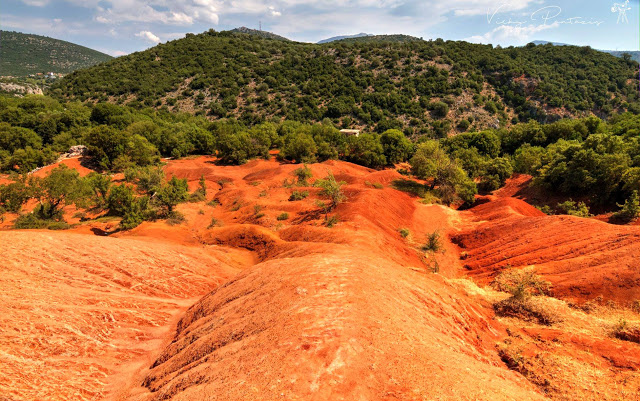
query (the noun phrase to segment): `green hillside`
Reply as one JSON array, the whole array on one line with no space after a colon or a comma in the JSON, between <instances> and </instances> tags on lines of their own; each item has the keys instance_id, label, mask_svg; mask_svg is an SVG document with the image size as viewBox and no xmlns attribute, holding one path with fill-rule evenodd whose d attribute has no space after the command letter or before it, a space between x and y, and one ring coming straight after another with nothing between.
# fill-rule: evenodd
<instances>
[{"instance_id":1,"label":"green hillside","mask_svg":"<svg viewBox=\"0 0 640 401\"><path fill-rule=\"evenodd\" d=\"M542 122L591 114L605 117L615 111L639 111L637 62L620 59L588 48L547 45L503 48L444 40L427 41L399 36L350 39L321 45L265 39L256 35L212 30L198 35L191 35L87 69L74 72L53 86L48 93L61 99L98 100L129 104L136 107L147 106L204 115L211 119L235 117L250 125L269 119L288 119L311 122L329 119L342 126L376 129L381 132L389 128L401 128L408 134L426 134L440 137L449 133L509 126L515 122L533 119Z\"/></svg>"},{"instance_id":2,"label":"green hillside","mask_svg":"<svg viewBox=\"0 0 640 401\"><path fill-rule=\"evenodd\" d=\"M111 59L112 57L94 50L68 42L43 36L6 31L0 31L0 76L15 76L20 77L43 72L52 72L66 74L81 68L86 68Z\"/></svg>"},{"instance_id":3,"label":"green hillside","mask_svg":"<svg viewBox=\"0 0 640 401\"><path fill-rule=\"evenodd\" d=\"M290 39L284 37L267 31L257 30L245 27L240 27L232 30L231 32L254 35L263 38L268 39L272 39L286 41L290 41Z\"/></svg>"}]
</instances>

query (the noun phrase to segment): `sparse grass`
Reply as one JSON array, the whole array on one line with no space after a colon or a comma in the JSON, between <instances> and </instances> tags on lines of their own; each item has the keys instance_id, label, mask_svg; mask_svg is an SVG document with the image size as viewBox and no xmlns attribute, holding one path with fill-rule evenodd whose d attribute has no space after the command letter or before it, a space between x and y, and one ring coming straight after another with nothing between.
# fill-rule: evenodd
<instances>
[{"instance_id":1,"label":"sparse grass","mask_svg":"<svg viewBox=\"0 0 640 401\"><path fill-rule=\"evenodd\" d=\"M334 216L329 216L325 218L325 226L329 228L331 228L335 226L339 221L339 217L336 215L332 215Z\"/></svg>"},{"instance_id":2,"label":"sparse grass","mask_svg":"<svg viewBox=\"0 0 640 401\"><path fill-rule=\"evenodd\" d=\"M289 198L289 201L299 201L304 199L308 197L309 196L309 192L307 191L297 191L297 190L292 192Z\"/></svg>"},{"instance_id":3,"label":"sparse grass","mask_svg":"<svg viewBox=\"0 0 640 401\"><path fill-rule=\"evenodd\" d=\"M297 178L297 182L299 186L308 186L308 179L312 178L313 176L311 169L308 168L306 164L305 164L301 167L293 171L293 173Z\"/></svg>"},{"instance_id":4,"label":"sparse grass","mask_svg":"<svg viewBox=\"0 0 640 401\"><path fill-rule=\"evenodd\" d=\"M263 197L267 196L267 192L268 191L264 190L259 193L259 197Z\"/></svg>"},{"instance_id":5,"label":"sparse grass","mask_svg":"<svg viewBox=\"0 0 640 401\"><path fill-rule=\"evenodd\" d=\"M277 220L280 221L288 220L289 218L289 214L285 212L284 212L277 216Z\"/></svg>"},{"instance_id":6,"label":"sparse grass","mask_svg":"<svg viewBox=\"0 0 640 401\"><path fill-rule=\"evenodd\" d=\"M412 180L404 179L399 180L395 180L390 184L394 189L408 193L416 196L422 198L424 198L427 192L427 188L424 185Z\"/></svg>"},{"instance_id":7,"label":"sparse grass","mask_svg":"<svg viewBox=\"0 0 640 401\"><path fill-rule=\"evenodd\" d=\"M244 205L242 201L238 198L236 198L233 203L231 209L231 211L237 211L243 207L244 207Z\"/></svg>"},{"instance_id":8,"label":"sparse grass","mask_svg":"<svg viewBox=\"0 0 640 401\"><path fill-rule=\"evenodd\" d=\"M398 230L402 238L406 238L409 237L410 233L410 230L407 228L402 228Z\"/></svg>"},{"instance_id":9,"label":"sparse grass","mask_svg":"<svg viewBox=\"0 0 640 401\"><path fill-rule=\"evenodd\" d=\"M421 199L421 203L429 205L432 204L436 204L441 202L440 198L435 195L432 191L426 190L422 200Z\"/></svg>"},{"instance_id":10,"label":"sparse grass","mask_svg":"<svg viewBox=\"0 0 640 401\"><path fill-rule=\"evenodd\" d=\"M260 211L262 211L264 207L261 205L254 205L254 217L257 219L263 218L265 214Z\"/></svg>"},{"instance_id":11,"label":"sparse grass","mask_svg":"<svg viewBox=\"0 0 640 401\"><path fill-rule=\"evenodd\" d=\"M214 208L218 207L220 204L220 202L216 199L214 199L209 202L208 201L208 205Z\"/></svg>"},{"instance_id":12,"label":"sparse grass","mask_svg":"<svg viewBox=\"0 0 640 401\"><path fill-rule=\"evenodd\" d=\"M377 189L382 189L385 187L380 183L374 183L367 181L365 181L365 185L373 187Z\"/></svg>"},{"instance_id":13,"label":"sparse grass","mask_svg":"<svg viewBox=\"0 0 640 401\"><path fill-rule=\"evenodd\" d=\"M210 229L215 227L219 227L223 226L223 222L218 219L214 217L213 217L208 227L206 227Z\"/></svg>"},{"instance_id":14,"label":"sparse grass","mask_svg":"<svg viewBox=\"0 0 640 401\"><path fill-rule=\"evenodd\" d=\"M202 202L206 201L206 194L200 188L189 195L189 197L188 201L191 203L195 203Z\"/></svg>"},{"instance_id":15,"label":"sparse grass","mask_svg":"<svg viewBox=\"0 0 640 401\"><path fill-rule=\"evenodd\" d=\"M252 181L254 182L250 182L249 185L254 186L258 186L262 183L259 181Z\"/></svg>"},{"instance_id":16,"label":"sparse grass","mask_svg":"<svg viewBox=\"0 0 640 401\"><path fill-rule=\"evenodd\" d=\"M427 242L422 248L423 251L428 252L435 253L444 251L442 243L440 234L437 230L427 236Z\"/></svg>"},{"instance_id":17,"label":"sparse grass","mask_svg":"<svg viewBox=\"0 0 640 401\"><path fill-rule=\"evenodd\" d=\"M621 340L633 342L640 343L640 326L630 325L627 320L621 319L614 327L612 331L612 336Z\"/></svg>"},{"instance_id":18,"label":"sparse grass","mask_svg":"<svg viewBox=\"0 0 640 401\"><path fill-rule=\"evenodd\" d=\"M205 213L206 212L202 209L201 208L198 212L199 215L204 215Z\"/></svg>"},{"instance_id":19,"label":"sparse grass","mask_svg":"<svg viewBox=\"0 0 640 401\"><path fill-rule=\"evenodd\" d=\"M535 297L549 294L551 288L551 284L535 274L534 268L527 268L518 270L509 268L495 278L492 285L496 290L510 293L510 297L494 304L494 311L500 316L514 317L529 321L534 320L541 324L550 325L557 323L561 321L561 317L555 314L535 301Z\"/></svg>"},{"instance_id":20,"label":"sparse grass","mask_svg":"<svg viewBox=\"0 0 640 401\"><path fill-rule=\"evenodd\" d=\"M172 226L179 225L185 222L186 220L185 216L181 213L175 210L170 212L167 216L167 218L166 223Z\"/></svg>"},{"instance_id":21,"label":"sparse grass","mask_svg":"<svg viewBox=\"0 0 640 401\"><path fill-rule=\"evenodd\" d=\"M283 187L286 188L291 188L293 187L295 183L294 180L290 179L284 179L283 182Z\"/></svg>"}]
</instances>

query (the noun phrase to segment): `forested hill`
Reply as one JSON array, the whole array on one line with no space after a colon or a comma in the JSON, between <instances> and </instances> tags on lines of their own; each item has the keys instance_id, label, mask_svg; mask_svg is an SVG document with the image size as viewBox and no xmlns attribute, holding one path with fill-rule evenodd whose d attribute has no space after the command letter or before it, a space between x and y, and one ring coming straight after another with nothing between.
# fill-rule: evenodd
<instances>
[{"instance_id":1,"label":"forested hill","mask_svg":"<svg viewBox=\"0 0 640 401\"><path fill-rule=\"evenodd\" d=\"M0 31L0 76L9 76L22 77L31 74L47 72L63 73L69 73L78 69L89 67L113 58L109 55L78 45L68 42L43 36L6 31Z\"/></svg>"},{"instance_id":2,"label":"forested hill","mask_svg":"<svg viewBox=\"0 0 640 401\"><path fill-rule=\"evenodd\" d=\"M74 72L53 86L49 93L56 97L95 101L100 100L203 114L212 119L235 116L250 125L270 118L316 121L328 118L346 127L374 128L380 131L396 127L409 133L443 136L449 132L503 126L531 119L547 122L560 118L594 113L604 118L612 112L628 110L639 112L637 62L620 59L588 48L547 45L503 48L452 41L399 40L400 36L359 38L319 45L269 39L255 34L210 31L185 37L87 69Z\"/></svg>"}]
</instances>

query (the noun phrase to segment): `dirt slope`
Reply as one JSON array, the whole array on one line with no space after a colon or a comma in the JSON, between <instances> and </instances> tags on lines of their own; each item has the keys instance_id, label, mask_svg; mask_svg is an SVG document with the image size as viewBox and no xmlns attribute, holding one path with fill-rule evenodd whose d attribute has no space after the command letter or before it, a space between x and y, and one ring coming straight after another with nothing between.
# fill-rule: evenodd
<instances>
[{"instance_id":1,"label":"dirt slope","mask_svg":"<svg viewBox=\"0 0 640 401\"><path fill-rule=\"evenodd\" d=\"M455 240L466 253L465 266L471 276L486 284L499 272L507 266L516 267L535 266L537 271L554 285L553 295L582 302L600 296L624 305L640 299L640 226L616 226L593 219L580 218L572 216L547 216L524 202L513 198L488 198L486 203L465 212L472 221L464 232L456 236Z\"/></svg>"},{"instance_id":2,"label":"dirt slope","mask_svg":"<svg viewBox=\"0 0 640 401\"><path fill-rule=\"evenodd\" d=\"M0 400L97 400L117 389L137 370L148 365L149 351L162 347L178 316L201 296L236 273L244 263L244 254L224 248L190 248L167 244L156 244L132 240L54 232L12 232L0 232L0 253L2 257L0 280L0 364Z\"/></svg>"},{"instance_id":3,"label":"dirt slope","mask_svg":"<svg viewBox=\"0 0 640 401\"><path fill-rule=\"evenodd\" d=\"M561 400L614 400L640 393L640 346L610 338L611 326L619 319L635 319L625 312L590 315L549 298L544 306L563 318L551 327L494 316L492 303L505 296L477 286L463 277L467 271L476 282L486 283L505 265L524 266L534 264L554 285L558 296L587 300L599 292L615 300L636 296L637 227L620 227L585 219L546 216L525 202L509 197L487 197L476 207L463 213L442 206L421 204L418 199L389 187L400 175L394 171L375 171L339 161L310 165L316 180L331 171L344 185L347 201L330 213L340 219L335 227L327 228L317 202L323 198L316 187L292 184L294 170L300 166L257 160L238 167L217 166L211 157L169 161L166 174L188 179L192 191L204 176L208 191L207 201L178 205L187 222L173 227L161 221L145 223L131 231L100 238L114 223L84 223L71 232L0 232L0 251L3 256L0 307L5 312L0 318L0 399L107 400L155 401L160 400L539 400L546 396ZM428 255L419 249L434 230L442 234L444 252ZM306 199L294 202L287 200L293 190L310 192ZM506 355L520 361L518 367L508 366ZM401 227L411 231L407 239L398 234Z\"/></svg>"},{"instance_id":4,"label":"dirt slope","mask_svg":"<svg viewBox=\"0 0 640 401\"><path fill-rule=\"evenodd\" d=\"M492 345L506 334L493 320L490 306L438 275L427 273L427 264L416 247L399 236L399 227L410 227L416 242L422 243L427 233L437 229L452 230L456 217L444 207L422 205L408 195L388 188L375 189L364 182L388 183L401 177L396 172L377 172L349 164L333 162L311 166L315 177L323 177L330 169L339 180L344 180L348 201L335 210L341 221L335 228L322 227L314 201L287 202L289 191L282 183L296 167L257 160L246 166L228 168L184 162L171 164L167 171L196 181L202 174L209 180L228 180L215 196L221 203L214 213L229 224L200 233L200 242L248 248L256 254L258 263L195 304L180 321L171 344L160 355L144 378L136 400L252 399L349 400L432 399L542 399L532 385L504 367ZM297 215L274 230L271 215L283 209ZM265 217L255 219L255 203L264 206ZM237 198L248 204L234 211ZM452 255L440 255L443 267ZM192 206L184 205L182 210L187 214Z\"/></svg>"}]
</instances>

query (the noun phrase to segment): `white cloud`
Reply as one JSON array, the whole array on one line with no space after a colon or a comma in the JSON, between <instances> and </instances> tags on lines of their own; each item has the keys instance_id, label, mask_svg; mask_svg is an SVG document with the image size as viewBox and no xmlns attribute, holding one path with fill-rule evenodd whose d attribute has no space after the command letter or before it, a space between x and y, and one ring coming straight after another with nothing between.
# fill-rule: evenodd
<instances>
[{"instance_id":1,"label":"white cloud","mask_svg":"<svg viewBox=\"0 0 640 401\"><path fill-rule=\"evenodd\" d=\"M275 17L279 17L283 14L275 9L273 6L269 6L271 7L268 7L269 11L271 15L271 16Z\"/></svg>"},{"instance_id":2,"label":"white cloud","mask_svg":"<svg viewBox=\"0 0 640 401\"><path fill-rule=\"evenodd\" d=\"M513 45L521 45L530 42L534 35L545 30L559 27L558 22L547 25L532 25L520 27L514 26L502 25L482 35L477 35L464 39L474 43L493 44L501 43Z\"/></svg>"},{"instance_id":3,"label":"white cloud","mask_svg":"<svg viewBox=\"0 0 640 401\"><path fill-rule=\"evenodd\" d=\"M23 0L23 4L24 2L26 5L38 7L42 7L46 6L49 2L49 0Z\"/></svg>"},{"instance_id":4,"label":"white cloud","mask_svg":"<svg viewBox=\"0 0 640 401\"><path fill-rule=\"evenodd\" d=\"M156 44L161 42L160 38L151 32L149 31L142 31L138 33L135 36L142 38L150 42Z\"/></svg>"}]
</instances>

